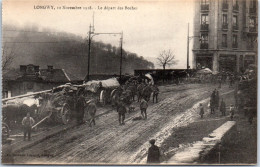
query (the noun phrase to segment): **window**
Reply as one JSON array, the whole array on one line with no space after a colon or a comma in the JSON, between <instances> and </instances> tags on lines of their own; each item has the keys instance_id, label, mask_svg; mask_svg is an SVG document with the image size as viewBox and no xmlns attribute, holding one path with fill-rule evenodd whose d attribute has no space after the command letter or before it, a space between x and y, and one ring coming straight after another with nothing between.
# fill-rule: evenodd
<instances>
[{"instance_id":1,"label":"window","mask_svg":"<svg viewBox=\"0 0 260 167\"><path fill-rule=\"evenodd\" d=\"M249 22L249 27L250 27L254 28L256 24L256 18L252 17L250 17Z\"/></svg>"},{"instance_id":2,"label":"window","mask_svg":"<svg viewBox=\"0 0 260 167\"><path fill-rule=\"evenodd\" d=\"M251 0L250 3L250 8L256 8L257 4L256 0Z\"/></svg>"},{"instance_id":3,"label":"window","mask_svg":"<svg viewBox=\"0 0 260 167\"><path fill-rule=\"evenodd\" d=\"M238 46L237 41L238 41L237 36L235 33L233 36L232 44L233 48L237 48L237 44Z\"/></svg>"},{"instance_id":4,"label":"window","mask_svg":"<svg viewBox=\"0 0 260 167\"><path fill-rule=\"evenodd\" d=\"M227 34L223 34L222 37L222 45L223 47L227 47Z\"/></svg>"},{"instance_id":5,"label":"window","mask_svg":"<svg viewBox=\"0 0 260 167\"><path fill-rule=\"evenodd\" d=\"M202 14L201 17L201 24L208 24L208 14Z\"/></svg>"},{"instance_id":6,"label":"window","mask_svg":"<svg viewBox=\"0 0 260 167\"><path fill-rule=\"evenodd\" d=\"M227 14L223 14L222 23L223 25L227 25Z\"/></svg>"},{"instance_id":7,"label":"window","mask_svg":"<svg viewBox=\"0 0 260 167\"><path fill-rule=\"evenodd\" d=\"M236 26L238 25L237 22L238 24L237 20L237 16L235 14L233 17L233 25Z\"/></svg>"},{"instance_id":8,"label":"window","mask_svg":"<svg viewBox=\"0 0 260 167\"><path fill-rule=\"evenodd\" d=\"M201 34L200 42L203 43L208 43L208 34L206 33L202 33L204 34Z\"/></svg>"},{"instance_id":9,"label":"window","mask_svg":"<svg viewBox=\"0 0 260 167\"><path fill-rule=\"evenodd\" d=\"M238 1L237 0L233 0L233 6L237 6L238 5Z\"/></svg>"},{"instance_id":10,"label":"window","mask_svg":"<svg viewBox=\"0 0 260 167\"><path fill-rule=\"evenodd\" d=\"M209 4L209 0L201 0L201 4L204 5L208 5Z\"/></svg>"}]
</instances>

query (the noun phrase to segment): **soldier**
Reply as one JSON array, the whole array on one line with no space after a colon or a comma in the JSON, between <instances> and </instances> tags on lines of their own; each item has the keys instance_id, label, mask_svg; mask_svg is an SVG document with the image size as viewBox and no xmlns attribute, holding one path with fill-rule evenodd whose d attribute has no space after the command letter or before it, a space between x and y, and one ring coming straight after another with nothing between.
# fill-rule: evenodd
<instances>
[{"instance_id":1,"label":"soldier","mask_svg":"<svg viewBox=\"0 0 260 167\"><path fill-rule=\"evenodd\" d=\"M23 118L22 123L24 130L24 142L26 139L27 133L28 135L28 139L30 142L31 138L31 133L32 127L35 122L33 118L31 116L30 118L30 113L28 112L26 117Z\"/></svg>"},{"instance_id":2,"label":"soldier","mask_svg":"<svg viewBox=\"0 0 260 167\"><path fill-rule=\"evenodd\" d=\"M85 100L83 96L83 94L80 94L78 98L76 103L77 119L77 124L81 124L85 122L83 120L84 118L84 114L85 104Z\"/></svg>"},{"instance_id":3,"label":"soldier","mask_svg":"<svg viewBox=\"0 0 260 167\"><path fill-rule=\"evenodd\" d=\"M154 85L153 98L153 104L155 99L156 99L156 103L158 103L158 99L159 89L157 85Z\"/></svg>"},{"instance_id":4,"label":"soldier","mask_svg":"<svg viewBox=\"0 0 260 167\"><path fill-rule=\"evenodd\" d=\"M222 114L222 116L225 116L226 114L226 105L223 99L223 97L220 105L220 111Z\"/></svg>"},{"instance_id":5,"label":"soldier","mask_svg":"<svg viewBox=\"0 0 260 167\"><path fill-rule=\"evenodd\" d=\"M140 104L141 116L142 114L143 119L147 119L147 115L146 111L148 107L148 104L146 100L144 99L143 98Z\"/></svg>"},{"instance_id":6,"label":"soldier","mask_svg":"<svg viewBox=\"0 0 260 167\"><path fill-rule=\"evenodd\" d=\"M200 113L199 113L201 117L202 119L204 114L204 109L202 103L200 103Z\"/></svg>"},{"instance_id":7,"label":"soldier","mask_svg":"<svg viewBox=\"0 0 260 167\"><path fill-rule=\"evenodd\" d=\"M151 146L148 150L147 164L148 163L160 163L160 152L159 147L155 145L155 140L153 139L148 142L152 145Z\"/></svg>"},{"instance_id":8,"label":"soldier","mask_svg":"<svg viewBox=\"0 0 260 167\"><path fill-rule=\"evenodd\" d=\"M117 111L119 116L119 125L125 125L124 121L125 119L126 108L123 102L122 103L123 99L121 98L119 102L117 107Z\"/></svg>"},{"instance_id":9,"label":"soldier","mask_svg":"<svg viewBox=\"0 0 260 167\"><path fill-rule=\"evenodd\" d=\"M231 104L230 109L230 116L231 120L233 120L234 114L235 111L233 110L235 110L233 104Z\"/></svg>"}]
</instances>

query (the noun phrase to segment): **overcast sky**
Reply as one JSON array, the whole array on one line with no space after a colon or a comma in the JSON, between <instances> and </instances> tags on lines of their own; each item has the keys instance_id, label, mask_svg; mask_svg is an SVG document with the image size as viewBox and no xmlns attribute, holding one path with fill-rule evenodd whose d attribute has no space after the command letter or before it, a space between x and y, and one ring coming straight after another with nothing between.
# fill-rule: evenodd
<instances>
[{"instance_id":1,"label":"overcast sky","mask_svg":"<svg viewBox=\"0 0 260 167\"><path fill-rule=\"evenodd\" d=\"M78 1L74 0L68 1L57 1L41 0L27 1L3 0L3 24L8 23L18 24L20 26L32 24L37 24L40 26L73 33L86 37L88 32L90 23L92 23L92 16L94 11L95 15L95 33L110 32L123 32L124 36L124 49L136 53L141 56L152 61L156 64L155 60L161 51L171 49L176 56L176 59L179 60L178 64L171 68L186 68L187 42L187 33L188 21L190 24L190 34L192 34L193 28L192 26L194 6L192 0L150 1L134 1L128 2L125 0L110 2L100 0L92 1ZM93 38L95 40L110 43L119 47L119 36L100 35ZM71 7L87 7L91 6L91 10L87 9L76 10L62 9L58 9L58 7L64 8L62 6ZM44 5L54 6L55 10L47 9L34 9ZM117 8L113 10L105 10L104 6L111 7ZM134 10L126 10L124 6L134 7ZM190 42L190 58L192 54L191 50L192 46ZM123 10L119 10L118 7L123 7ZM102 7L102 10L97 8Z\"/></svg>"}]
</instances>

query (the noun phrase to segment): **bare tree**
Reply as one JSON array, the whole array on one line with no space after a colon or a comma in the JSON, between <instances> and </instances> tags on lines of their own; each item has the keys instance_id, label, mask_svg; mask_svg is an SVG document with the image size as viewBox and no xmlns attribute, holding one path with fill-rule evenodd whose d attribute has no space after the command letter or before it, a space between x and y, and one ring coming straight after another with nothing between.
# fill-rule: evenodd
<instances>
[{"instance_id":1,"label":"bare tree","mask_svg":"<svg viewBox=\"0 0 260 167\"><path fill-rule=\"evenodd\" d=\"M159 57L157 57L158 63L159 65L163 67L164 71L167 65L170 66L176 64L177 64L177 60L175 60L175 56L170 49L167 51L165 51L165 50L160 53Z\"/></svg>"},{"instance_id":2,"label":"bare tree","mask_svg":"<svg viewBox=\"0 0 260 167\"><path fill-rule=\"evenodd\" d=\"M8 47L4 46L2 49L2 70L3 72L9 69L11 64L12 64L13 61L15 56L15 52L13 47Z\"/></svg>"}]
</instances>

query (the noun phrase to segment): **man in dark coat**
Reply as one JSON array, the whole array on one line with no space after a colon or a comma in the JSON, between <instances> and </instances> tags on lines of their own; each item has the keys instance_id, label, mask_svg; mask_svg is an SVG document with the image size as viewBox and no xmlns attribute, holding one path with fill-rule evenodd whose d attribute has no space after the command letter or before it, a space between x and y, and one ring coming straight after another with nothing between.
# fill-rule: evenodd
<instances>
[{"instance_id":1,"label":"man in dark coat","mask_svg":"<svg viewBox=\"0 0 260 167\"><path fill-rule=\"evenodd\" d=\"M159 147L155 145L155 140L153 139L149 141L151 145L151 146L148 150L147 164L148 163L160 163L160 152Z\"/></svg>"},{"instance_id":2,"label":"man in dark coat","mask_svg":"<svg viewBox=\"0 0 260 167\"><path fill-rule=\"evenodd\" d=\"M220 111L222 114L222 116L225 116L226 114L226 105L223 99L223 97L220 105Z\"/></svg>"},{"instance_id":3,"label":"man in dark coat","mask_svg":"<svg viewBox=\"0 0 260 167\"><path fill-rule=\"evenodd\" d=\"M157 85L154 85L153 96L153 104L156 99L156 103L158 103L158 99L159 89Z\"/></svg>"},{"instance_id":4,"label":"man in dark coat","mask_svg":"<svg viewBox=\"0 0 260 167\"><path fill-rule=\"evenodd\" d=\"M126 108L123 102L121 101L124 99L120 99L119 104L118 102L117 110L119 117L119 125L124 125L125 123L124 122L125 118Z\"/></svg>"},{"instance_id":5,"label":"man in dark coat","mask_svg":"<svg viewBox=\"0 0 260 167\"><path fill-rule=\"evenodd\" d=\"M77 122L78 124L82 124L83 123L84 115L85 101L85 100L82 94L78 97L76 105L77 117Z\"/></svg>"}]
</instances>

